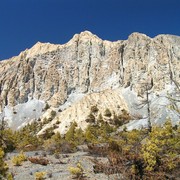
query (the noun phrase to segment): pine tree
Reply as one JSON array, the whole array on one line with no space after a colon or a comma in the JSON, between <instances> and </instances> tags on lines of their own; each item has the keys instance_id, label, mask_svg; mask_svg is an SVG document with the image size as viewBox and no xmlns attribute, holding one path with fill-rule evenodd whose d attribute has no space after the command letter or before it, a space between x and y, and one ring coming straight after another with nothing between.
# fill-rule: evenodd
<instances>
[{"instance_id":1,"label":"pine tree","mask_svg":"<svg viewBox=\"0 0 180 180\"><path fill-rule=\"evenodd\" d=\"M4 156L5 154L2 148L0 148L0 180L2 177L6 177L8 168L7 164L4 162Z\"/></svg>"},{"instance_id":2,"label":"pine tree","mask_svg":"<svg viewBox=\"0 0 180 180\"><path fill-rule=\"evenodd\" d=\"M77 123L75 122L73 122L70 127L66 134L65 135L65 140L69 141L67 142L72 142L73 143L75 139L75 132L77 125Z\"/></svg>"}]
</instances>

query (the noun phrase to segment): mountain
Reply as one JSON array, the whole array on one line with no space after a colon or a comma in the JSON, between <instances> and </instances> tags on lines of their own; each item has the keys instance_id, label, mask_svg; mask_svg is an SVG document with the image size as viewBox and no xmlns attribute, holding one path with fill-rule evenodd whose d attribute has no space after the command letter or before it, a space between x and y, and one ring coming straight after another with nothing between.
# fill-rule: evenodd
<instances>
[{"instance_id":1,"label":"mountain","mask_svg":"<svg viewBox=\"0 0 180 180\"><path fill-rule=\"evenodd\" d=\"M138 33L134 33L129 36L127 40L121 40L114 42L103 40L88 31L75 35L68 43L61 45L56 45L48 43L37 43L33 47L22 52L17 56L7 60L0 61L0 108L1 114L8 122L11 127L16 129L21 127L34 119L39 119L44 122L46 119L51 118L50 122L44 126L41 133L46 129L56 124L55 132L56 131L63 133L67 130L72 121L76 121L80 127L85 128L88 124L85 120L90 113L92 106L96 106L99 110L98 115L103 113L107 108L115 114L120 114L125 110L134 117L127 126L129 129L134 128L139 128L147 125L147 105L140 109L136 108L138 104L145 99L147 92L147 85L150 101L152 123L162 124L169 116L175 125L179 122L179 110L180 58L180 37L171 35L161 35L151 38L143 34ZM175 101L177 109L171 108ZM57 125L56 121L61 121Z\"/></svg>"}]
</instances>

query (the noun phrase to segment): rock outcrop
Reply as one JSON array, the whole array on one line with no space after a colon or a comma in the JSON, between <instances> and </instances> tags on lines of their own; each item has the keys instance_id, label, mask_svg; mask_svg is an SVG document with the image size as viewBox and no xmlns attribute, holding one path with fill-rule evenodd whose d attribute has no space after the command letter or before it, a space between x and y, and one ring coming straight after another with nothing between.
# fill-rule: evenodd
<instances>
[{"instance_id":1,"label":"rock outcrop","mask_svg":"<svg viewBox=\"0 0 180 180\"><path fill-rule=\"evenodd\" d=\"M79 100L83 97L92 94L96 96L103 91L109 90L113 93L115 89L123 89L128 88L139 97L143 96L145 90L145 84L151 87L151 91L157 95L169 87L180 84L180 37L171 35L159 35L152 39L144 34L136 33L131 34L127 40L112 42L103 40L89 32L86 31L76 35L67 43L63 45L55 45L47 43L36 43L33 47L22 52L16 57L6 60L0 62L0 110L2 111L3 104L7 108L6 112L8 119L12 121L14 115L9 112L9 108L14 109L20 104L25 104L31 101L36 100L42 103L48 103L51 107L64 110L62 117L67 115L67 108L74 103L74 99ZM80 110L70 108L69 114L73 114L69 121L71 121L75 118L79 120L79 116L75 112ZM128 103L123 98L121 105L126 109ZM66 105L66 110L62 109ZM75 97L68 101L72 96ZM32 109L38 106L34 105ZM28 120L25 118L27 120L20 120L23 122Z\"/></svg>"}]
</instances>

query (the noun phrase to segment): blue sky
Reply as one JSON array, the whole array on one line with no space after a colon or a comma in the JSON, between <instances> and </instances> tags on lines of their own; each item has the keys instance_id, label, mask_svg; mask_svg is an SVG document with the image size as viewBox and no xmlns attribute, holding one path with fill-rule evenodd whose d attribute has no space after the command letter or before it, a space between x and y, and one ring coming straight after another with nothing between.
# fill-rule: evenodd
<instances>
[{"instance_id":1,"label":"blue sky","mask_svg":"<svg viewBox=\"0 0 180 180\"><path fill-rule=\"evenodd\" d=\"M180 35L180 0L0 0L0 60L5 59L19 54L23 50L32 46L38 41L43 42L48 42L58 44L63 44L70 40L75 33L80 33L81 31L88 30L97 35L101 38L113 41L123 39L127 39L132 32L139 32L144 33L151 37L153 37L159 34L169 34Z\"/></svg>"}]
</instances>

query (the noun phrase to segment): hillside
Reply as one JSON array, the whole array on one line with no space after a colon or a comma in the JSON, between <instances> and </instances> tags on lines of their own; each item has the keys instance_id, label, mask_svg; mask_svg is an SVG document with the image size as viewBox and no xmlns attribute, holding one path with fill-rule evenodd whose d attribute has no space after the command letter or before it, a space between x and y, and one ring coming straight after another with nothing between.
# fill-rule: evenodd
<instances>
[{"instance_id":1,"label":"hillside","mask_svg":"<svg viewBox=\"0 0 180 180\"><path fill-rule=\"evenodd\" d=\"M179 123L179 113L172 108L169 108L172 103L172 97L178 101L175 101L177 109L179 109L179 95L180 73L180 37L171 35L161 35L151 38L143 34L138 33L134 33L129 36L127 40L121 40L114 42L103 40L90 32L86 31L75 35L70 41L63 45L56 45L48 43L37 43L31 49L27 49L15 57L0 62L0 106L1 114L8 122L10 127L17 129L34 120L48 118L54 110L55 114L50 122L43 127L43 130L52 126L58 121L62 122L56 126L55 131L66 132L71 122L76 121L79 127L84 129L88 124L85 120L90 112L91 106L97 106L99 110L98 115L103 113L107 108L112 112L119 115L125 110L133 116L132 121L127 126L129 129L142 127L147 125L147 106L140 109L136 109L137 104L146 98L146 86L150 92L150 103L152 123L162 124L169 116L174 124ZM45 106L51 106L48 110L44 109Z\"/></svg>"}]
</instances>

